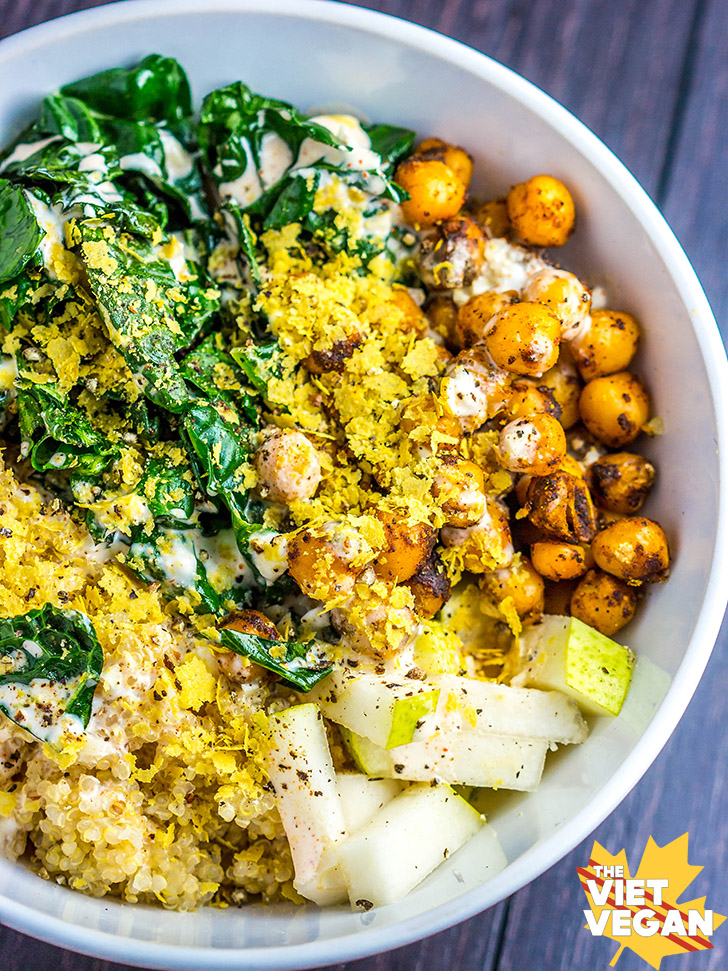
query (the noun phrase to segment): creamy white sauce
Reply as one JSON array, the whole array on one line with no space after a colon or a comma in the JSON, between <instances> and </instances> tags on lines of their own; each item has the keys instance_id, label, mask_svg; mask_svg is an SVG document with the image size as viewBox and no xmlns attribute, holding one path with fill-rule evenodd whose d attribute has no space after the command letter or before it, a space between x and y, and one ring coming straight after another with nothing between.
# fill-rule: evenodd
<instances>
[{"instance_id":1,"label":"creamy white sauce","mask_svg":"<svg viewBox=\"0 0 728 971\"><path fill-rule=\"evenodd\" d=\"M249 586L253 584L253 575L249 565L241 555L232 529L227 529L211 537L204 537L195 531L192 535L192 540L197 556L204 566L208 580L218 593L236 586Z\"/></svg>"},{"instance_id":2,"label":"creamy white sauce","mask_svg":"<svg viewBox=\"0 0 728 971\"><path fill-rule=\"evenodd\" d=\"M53 142L60 140L61 136L55 135L50 137L29 143L20 143L13 151L0 165L0 171L4 170L11 165L17 162L23 162Z\"/></svg>"},{"instance_id":3,"label":"creamy white sauce","mask_svg":"<svg viewBox=\"0 0 728 971\"><path fill-rule=\"evenodd\" d=\"M288 568L288 537L270 530L260 530L253 534L249 543L249 553L256 569L265 580L273 582L285 573Z\"/></svg>"},{"instance_id":4,"label":"creamy white sauce","mask_svg":"<svg viewBox=\"0 0 728 971\"><path fill-rule=\"evenodd\" d=\"M52 265L53 248L64 248L64 225L70 217L70 213L63 213L60 203L50 207L39 198L26 190L25 194L32 208L39 225L45 234L39 245L43 262L51 277L57 278Z\"/></svg>"},{"instance_id":5,"label":"creamy white sauce","mask_svg":"<svg viewBox=\"0 0 728 971\"><path fill-rule=\"evenodd\" d=\"M192 172L194 162L193 157L171 133L163 129L159 129L158 132L165 155L165 164L168 180L173 183L185 178Z\"/></svg>"},{"instance_id":6,"label":"creamy white sauce","mask_svg":"<svg viewBox=\"0 0 728 971\"><path fill-rule=\"evenodd\" d=\"M78 736L83 735L84 729L81 719L64 711L77 687L77 682L61 684L41 679L33 679L28 686L14 682L0 685L0 704L20 726L34 736L57 747L63 734Z\"/></svg>"},{"instance_id":7,"label":"creamy white sauce","mask_svg":"<svg viewBox=\"0 0 728 971\"><path fill-rule=\"evenodd\" d=\"M82 158L78 165L78 172L107 173L108 169L107 161L101 153L92 153Z\"/></svg>"},{"instance_id":8,"label":"creamy white sauce","mask_svg":"<svg viewBox=\"0 0 728 971\"><path fill-rule=\"evenodd\" d=\"M141 172L153 179L162 179L162 171L158 163L149 156L142 152L138 152L122 156L119 163L122 170L132 170Z\"/></svg>"},{"instance_id":9,"label":"creamy white sauce","mask_svg":"<svg viewBox=\"0 0 728 971\"><path fill-rule=\"evenodd\" d=\"M266 189L275 184L286 172L293 162L293 155L287 143L276 132L268 132L262 138L259 150L259 167L258 171L261 183Z\"/></svg>"},{"instance_id":10,"label":"creamy white sauce","mask_svg":"<svg viewBox=\"0 0 728 971\"><path fill-rule=\"evenodd\" d=\"M262 187L253 156L251 147L247 139L242 139L241 143L246 155L246 167L243 173L234 180L220 183L219 188L220 195L224 198L231 198L236 201L244 208L252 204L262 193ZM221 178L224 172L219 164L213 172Z\"/></svg>"},{"instance_id":11,"label":"creamy white sauce","mask_svg":"<svg viewBox=\"0 0 728 971\"><path fill-rule=\"evenodd\" d=\"M320 115L309 119L328 129L342 143L342 147L329 146L310 138L305 138L300 147L294 170L306 168L319 161L353 171L377 171L381 165L381 157L372 150L369 137L357 119L352 116L342 115Z\"/></svg>"},{"instance_id":12,"label":"creamy white sauce","mask_svg":"<svg viewBox=\"0 0 728 971\"><path fill-rule=\"evenodd\" d=\"M457 305L461 305L473 296L488 291L502 292L509 290L522 291L528 277L547 266L546 262L540 257L522 247L509 243L505 238L496 238L486 241L484 263L478 275L468 287L457 288L452 291L452 297Z\"/></svg>"},{"instance_id":13,"label":"creamy white sauce","mask_svg":"<svg viewBox=\"0 0 728 971\"><path fill-rule=\"evenodd\" d=\"M197 558L195 549L181 538L168 536L165 542L165 551L159 551L158 564L169 581L185 589L194 587L197 571Z\"/></svg>"}]
</instances>

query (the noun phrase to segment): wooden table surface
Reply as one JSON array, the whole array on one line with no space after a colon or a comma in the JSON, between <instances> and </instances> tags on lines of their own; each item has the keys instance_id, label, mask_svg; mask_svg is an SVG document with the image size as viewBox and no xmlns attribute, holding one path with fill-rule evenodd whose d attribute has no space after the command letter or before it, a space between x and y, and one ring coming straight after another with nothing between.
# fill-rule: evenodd
<instances>
[{"instance_id":1,"label":"wooden table surface","mask_svg":"<svg viewBox=\"0 0 728 971\"><path fill-rule=\"evenodd\" d=\"M400 16L459 39L510 66L547 91L584 121L629 167L665 214L698 271L722 329L728 312L728 10L727 0L363 0L359 5ZM630 861L638 859L650 833L662 845L689 831L691 860L706 865L695 886L695 895L709 894L708 906L728 913L728 622L689 709L653 766L616 811L577 849L538 879L506 901L475 918L417 944L365 960L339 965L340 971L442 971L567 971L607 967L616 946L583 930L584 897L574 867L584 864L594 837L616 854L624 846ZM62 951L0 927L0 971L118 971L120 966ZM0 0L0 37L72 11L99 5L98 0ZM724 971L728 966L728 932L717 933L713 951L667 958L662 971ZM641 971L649 966L628 950L619 961L619 971Z\"/></svg>"}]
</instances>

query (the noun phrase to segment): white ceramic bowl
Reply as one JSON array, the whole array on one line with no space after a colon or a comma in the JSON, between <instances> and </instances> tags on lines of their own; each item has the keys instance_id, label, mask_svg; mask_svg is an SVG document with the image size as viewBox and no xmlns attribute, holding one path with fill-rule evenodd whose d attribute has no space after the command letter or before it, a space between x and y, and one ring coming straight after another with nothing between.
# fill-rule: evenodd
<instances>
[{"instance_id":1,"label":"white ceramic bowl","mask_svg":"<svg viewBox=\"0 0 728 971\"><path fill-rule=\"evenodd\" d=\"M350 105L374 119L404 124L467 146L476 158L476 186L495 195L522 178L544 171L560 176L573 190L579 214L578 230L563 254L563 262L593 282L605 283L615 305L633 312L645 324L645 340L639 361L666 433L644 447L659 465L659 480L647 511L667 527L675 563L669 584L655 588L627 635L641 660L625 712L618 720L599 720L586 743L553 757L537 793L500 800L491 817L510 864L499 875L488 875L481 864L477 837L403 902L362 915L340 908L205 909L189 915L89 898L44 881L21 866L0 860L0 918L11 926L52 943L118 961L166 969L285 969L342 961L399 946L442 929L496 903L539 875L592 831L638 781L670 735L697 685L718 631L727 596L725 498L728 370L719 334L700 285L673 234L639 185L602 143L558 104L509 70L458 43L405 22L346 5L299 0L139 0L100 8L37 27L0 44L0 143L5 142L33 112L42 96L66 81L157 51L177 57L189 73L197 98L217 85L241 78L264 93L293 101L304 109Z\"/></svg>"}]
</instances>

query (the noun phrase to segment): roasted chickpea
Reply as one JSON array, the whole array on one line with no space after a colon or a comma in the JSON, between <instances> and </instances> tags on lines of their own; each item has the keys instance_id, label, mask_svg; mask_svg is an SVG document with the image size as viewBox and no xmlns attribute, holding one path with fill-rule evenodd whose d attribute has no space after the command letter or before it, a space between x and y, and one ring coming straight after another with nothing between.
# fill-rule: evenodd
<instances>
[{"instance_id":1,"label":"roasted chickpea","mask_svg":"<svg viewBox=\"0 0 728 971\"><path fill-rule=\"evenodd\" d=\"M493 365L485 349L480 346L475 346L458 354L447 367L440 389L440 397L447 411L458 419L464 432L472 432L501 411L508 399L512 374L506 370Z\"/></svg>"},{"instance_id":2,"label":"roasted chickpea","mask_svg":"<svg viewBox=\"0 0 728 971\"><path fill-rule=\"evenodd\" d=\"M532 478L528 487L526 508L532 524L550 536L576 545L591 542L596 530L596 519L595 512L588 488L583 479L562 471L557 471L549 475Z\"/></svg>"},{"instance_id":3,"label":"roasted chickpea","mask_svg":"<svg viewBox=\"0 0 728 971\"><path fill-rule=\"evenodd\" d=\"M446 456L433 482L432 493L442 504L441 508L448 525L459 527L470 527L480 520L485 511L486 500L484 476L482 469L470 461L454 456Z\"/></svg>"},{"instance_id":4,"label":"roasted chickpea","mask_svg":"<svg viewBox=\"0 0 728 971\"><path fill-rule=\"evenodd\" d=\"M545 304L522 302L505 308L498 313L484 336L483 341L495 364L507 370L522 375L541 376L556 364L558 357L561 326L558 317Z\"/></svg>"},{"instance_id":5,"label":"roasted chickpea","mask_svg":"<svg viewBox=\"0 0 728 971\"><path fill-rule=\"evenodd\" d=\"M541 541L534 544L531 550L531 557L533 565L539 574L553 581L559 581L577 578L585 573L588 567L587 558L584 550L581 546L555 541Z\"/></svg>"},{"instance_id":6,"label":"roasted chickpea","mask_svg":"<svg viewBox=\"0 0 728 971\"><path fill-rule=\"evenodd\" d=\"M564 471L578 478L584 478L584 472L578 460L567 452L563 459L559 465L559 470Z\"/></svg>"},{"instance_id":7,"label":"roasted chickpea","mask_svg":"<svg viewBox=\"0 0 728 971\"><path fill-rule=\"evenodd\" d=\"M391 301L402 314L401 329L407 333L414 333L419 337L423 337L428 329L429 324L428 319L408 291L401 287L395 287L392 291Z\"/></svg>"},{"instance_id":8,"label":"roasted chickpea","mask_svg":"<svg viewBox=\"0 0 728 971\"><path fill-rule=\"evenodd\" d=\"M619 373L593 379L586 384L580 396L579 407L582 420L589 431L598 439L614 449L623 446L637 438L648 419L650 407L648 395L638 378L628 372Z\"/></svg>"},{"instance_id":9,"label":"roasted chickpea","mask_svg":"<svg viewBox=\"0 0 728 971\"><path fill-rule=\"evenodd\" d=\"M220 629L226 629L254 635L267 640L280 640L280 635L274 623L261 612L254 610L244 610L234 612L227 616L220 625Z\"/></svg>"},{"instance_id":10,"label":"roasted chickpea","mask_svg":"<svg viewBox=\"0 0 728 971\"><path fill-rule=\"evenodd\" d=\"M458 213L464 202L466 187L445 163L436 159L428 160L412 156L398 165L393 180L407 191L410 198L401 203L401 209L404 216L408 221L416 225L429 226L442 219L448 219Z\"/></svg>"},{"instance_id":11,"label":"roasted chickpea","mask_svg":"<svg viewBox=\"0 0 728 971\"><path fill-rule=\"evenodd\" d=\"M314 347L306 358L301 363L310 373L318 375L333 372L342 372L347 362L361 345L363 341L361 334L353 332L348 337L336 340L328 346Z\"/></svg>"},{"instance_id":12,"label":"roasted chickpea","mask_svg":"<svg viewBox=\"0 0 728 971\"><path fill-rule=\"evenodd\" d=\"M418 618L413 607L413 597L411 591L403 585L385 588L389 585L378 583L376 589L363 591L362 586L358 587L354 599L343 608L335 608L331 613L332 626L340 632L342 646L378 659L393 656L413 643L419 629Z\"/></svg>"},{"instance_id":13,"label":"roasted chickpea","mask_svg":"<svg viewBox=\"0 0 728 971\"><path fill-rule=\"evenodd\" d=\"M591 293L575 275L562 269L547 267L529 276L521 292L521 298L526 301L539 302L549 307L557 316L561 323L561 336L565 341L573 338L588 321L591 304Z\"/></svg>"},{"instance_id":14,"label":"roasted chickpea","mask_svg":"<svg viewBox=\"0 0 728 971\"><path fill-rule=\"evenodd\" d=\"M607 526L596 534L593 541L592 550L595 562L601 569L631 584L657 581L666 579L669 567L669 554L666 534L658 523L642 517L626 517Z\"/></svg>"},{"instance_id":15,"label":"roasted chickpea","mask_svg":"<svg viewBox=\"0 0 728 971\"><path fill-rule=\"evenodd\" d=\"M267 438L255 453L255 465L262 493L275 502L289 503L295 500L306 500L314 495L321 480L321 467L316 449L302 433L292 430L277 430Z\"/></svg>"},{"instance_id":16,"label":"roasted chickpea","mask_svg":"<svg viewBox=\"0 0 728 971\"><path fill-rule=\"evenodd\" d=\"M580 420L579 405L579 399L583 385L575 367L567 361L559 359L555 366L541 376L538 381L539 386L548 388L561 408L560 420L563 427L567 430L571 428Z\"/></svg>"},{"instance_id":17,"label":"roasted chickpea","mask_svg":"<svg viewBox=\"0 0 728 971\"><path fill-rule=\"evenodd\" d=\"M567 452L553 471L562 471L578 478L584 479L584 473L578 461ZM522 507L526 504L529 485L533 476L524 474L519 477L515 487L515 495L518 502Z\"/></svg>"},{"instance_id":18,"label":"roasted chickpea","mask_svg":"<svg viewBox=\"0 0 728 971\"><path fill-rule=\"evenodd\" d=\"M505 197L489 200L477 206L474 212L474 216L481 225L489 238L501 238L507 236L511 230L511 225L508 213L507 203Z\"/></svg>"},{"instance_id":19,"label":"roasted chickpea","mask_svg":"<svg viewBox=\"0 0 728 971\"><path fill-rule=\"evenodd\" d=\"M517 418L527 418L535 414L548 414L559 420L561 415L561 409L550 388L538 384L536 379L524 379L515 380L511 386L511 393L504 409L504 416L511 420Z\"/></svg>"},{"instance_id":20,"label":"roasted chickpea","mask_svg":"<svg viewBox=\"0 0 728 971\"><path fill-rule=\"evenodd\" d=\"M360 538L355 530L348 530L342 523L328 522L319 527L304 530L292 539L288 547L289 572L304 594L314 599L327 603L351 595L358 577L365 564L366 558Z\"/></svg>"},{"instance_id":21,"label":"roasted chickpea","mask_svg":"<svg viewBox=\"0 0 728 971\"><path fill-rule=\"evenodd\" d=\"M472 177L473 165L472 157L462 148L446 142L438 138L434 137L425 140L415 149L415 157L426 159L436 159L445 163L459 180L467 187Z\"/></svg>"},{"instance_id":22,"label":"roasted chickpea","mask_svg":"<svg viewBox=\"0 0 728 971\"><path fill-rule=\"evenodd\" d=\"M566 440L564 431L558 420L550 415L541 413L533 415L529 418L514 419L502 429L498 450L498 460L506 470L538 476L545 475L558 468L566 453Z\"/></svg>"},{"instance_id":23,"label":"roasted chickpea","mask_svg":"<svg viewBox=\"0 0 728 971\"><path fill-rule=\"evenodd\" d=\"M473 281L483 266L484 258L485 237L479 225L470 217L463 215L457 215L443 221L422 237L417 257L417 264L420 277L426 286L436 289L452 289L467 286Z\"/></svg>"},{"instance_id":24,"label":"roasted chickpea","mask_svg":"<svg viewBox=\"0 0 728 971\"><path fill-rule=\"evenodd\" d=\"M452 415L439 399L432 394L411 397L405 401L402 407L400 421L400 428L414 443L430 452L440 453L450 451L456 451L462 434L460 423L456 417Z\"/></svg>"},{"instance_id":25,"label":"roasted chickpea","mask_svg":"<svg viewBox=\"0 0 728 971\"><path fill-rule=\"evenodd\" d=\"M223 674L233 682L239 684L263 683L274 679L275 675L246 657L229 650L221 650L215 654L218 665ZM227 616L219 626L219 630L231 630L254 635L266 640L280 640L280 635L275 625L263 614L254 610L235 611Z\"/></svg>"},{"instance_id":26,"label":"roasted chickpea","mask_svg":"<svg viewBox=\"0 0 728 971\"><path fill-rule=\"evenodd\" d=\"M433 617L450 597L450 583L443 567L436 555L432 554L406 582L406 586L412 591L416 610L419 616L429 619Z\"/></svg>"},{"instance_id":27,"label":"roasted chickpea","mask_svg":"<svg viewBox=\"0 0 728 971\"><path fill-rule=\"evenodd\" d=\"M388 581L401 582L410 578L431 554L436 540L436 531L427 524L409 521L405 515L378 508L374 513L384 527L385 544L373 564L374 571L379 578Z\"/></svg>"},{"instance_id":28,"label":"roasted chickpea","mask_svg":"<svg viewBox=\"0 0 728 971\"><path fill-rule=\"evenodd\" d=\"M507 198L508 216L517 234L524 243L540 247L561 246L566 242L573 228L575 217L575 210L572 196L564 184L554 177L546 175L537 175L524 182L512 187Z\"/></svg>"},{"instance_id":29,"label":"roasted chickpea","mask_svg":"<svg viewBox=\"0 0 728 971\"><path fill-rule=\"evenodd\" d=\"M636 351L640 336L640 328L634 317L626 313L600 309L592 312L589 326L570 339L570 346L580 373L585 381L625 370L629 365Z\"/></svg>"},{"instance_id":30,"label":"roasted chickpea","mask_svg":"<svg viewBox=\"0 0 728 971\"><path fill-rule=\"evenodd\" d=\"M441 295L436 295L428 300L424 307L431 329L442 338L451 347L459 346L457 335L458 308L450 297Z\"/></svg>"},{"instance_id":31,"label":"roasted chickpea","mask_svg":"<svg viewBox=\"0 0 728 971\"><path fill-rule=\"evenodd\" d=\"M512 304L517 297L517 293L513 291L499 292L487 291L472 297L458 309L455 334L458 345L464 348L468 348L482 341L493 317L499 312Z\"/></svg>"},{"instance_id":32,"label":"roasted chickpea","mask_svg":"<svg viewBox=\"0 0 728 971\"><path fill-rule=\"evenodd\" d=\"M474 573L481 573L509 565L514 554L507 510L499 501L487 496L486 501L486 510L480 521L472 526L465 528L446 526L441 531L441 539L446 548L458 548L462 557L462 562L465 569Z\"/></svg>"},{"instance_id":33,"label":"roasted chickpea","mask_svg":"<svg viewBox=\"0 0 728 971\"><path fill-rule=\"evenodd\" d=\"M607 454L592 464L589 469L589 482L592 493L597 503L608 510L629 515L639 510L643 504L654 482L655 476L654 466L641 455L625 452Z\"/></svg>"},{"instance_id":34,"label":"roasted chickpea","mask_svg":"<svg viewBox=\"0 0 728 971\"><path fill-rule=\"evenodd\" d=\"M570 614L605 635L611 637L624 627L633 617L637 606L637 595L636 590L617 578L599 570L590 570L579 583L571 596L570 607Z\"/></svg>"},{"instance_id":35,"label":"roasted chickpea","mask_svg":"<svg viewBox=\"0 0 728 971\"><path fill-rule=\"evenodd\" d=\"M544 603L544 581L526 556L519 556L507 567L482 575L479 579L479 587L486 601L496 607L509 597L512 601L513 606L524 623L534 623L542 617Z\"/></svg>"}]
</instances>

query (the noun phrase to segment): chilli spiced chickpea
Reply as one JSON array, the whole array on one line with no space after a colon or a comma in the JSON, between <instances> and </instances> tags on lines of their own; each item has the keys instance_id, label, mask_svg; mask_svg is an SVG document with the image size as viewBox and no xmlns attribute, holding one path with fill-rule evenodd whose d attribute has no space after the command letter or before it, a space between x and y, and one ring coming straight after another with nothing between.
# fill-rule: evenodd
<instances>
[{"instance_id":1,"label":"chilli spiced chickpea","mask_svg":"<svg viewBox=\"0 0 728 971\"><path fill-rule=\"evenodd\" d=\"M651 584L669 575L668 537L649 513L649 492L659 471L639 453L641 436L654 429L648 389L632 369L642 325L620 306L619 292L605 294L557 263L557 250L579 227L572 194L556 174L539 174L478 200L469 187L480 160L435 134L344 115L306 116L290 104L253 93L242 81L212 92L195 108L182 67L171 58L151 54L132 68L113 68L48 95L31 125L0 153L0 317L4 460L0 484L0 852L77 891L182 909L284 899L368 908L398 900L487 822L477 809L484 789L536 789L550 748L582 742L590 729L583 714L615 717L629 688L633 654L610 639L630 621ZM107 92L123 87L129 97L116 105ZM567 673L577 654L579 683Z\"/></svg>"}]
</instances>

